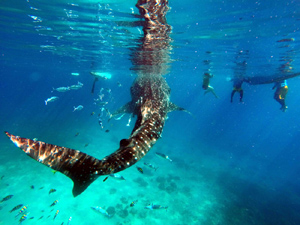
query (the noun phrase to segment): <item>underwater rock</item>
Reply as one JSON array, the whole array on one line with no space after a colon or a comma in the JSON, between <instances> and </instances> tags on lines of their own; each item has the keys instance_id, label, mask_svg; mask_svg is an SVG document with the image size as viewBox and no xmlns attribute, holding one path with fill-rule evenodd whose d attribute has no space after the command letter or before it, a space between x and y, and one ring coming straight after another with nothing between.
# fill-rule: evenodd
<instances>
[{"instance_id":1,"label":"underwater rock","mask_svg":"<svg viewBox=\"0 0 300 225\"><path fill-rule=\"evenodd\" d=\"M128 199L125 197L121 197L121 199L120 199L123 204L128 204Z\"/></svg>"},{"instance_id":2,"label":"underwater rock","mask_svg":"<svg viewBox=\"0 0 300 225\"><path fill-rule=\"evenodd\" d=\"M117 191L117 189L113 188L111 190L110 188L109 194L111 194L111 195L116 193Z\"/></svg>"},{"instance_id":3,"label":"underwater rock","mask_svg":"<svg viewBox=\"0 0 300 225\"><path fill-rule=\"evenodd\" d=\"M116 207L118 209L122 209L122 205L121 204L117 204Z\"/></svg>"},{"instance_id":4,"label":"underwater rock","mask_svg":"<svg viewBox=\"0 0 300 225\"><path fill-rule=\"evenodd\" d=\"M156 178L156 182L160 183L164 183L165 182L165 178L161 176L160 176Z\"/></svg>"},{"instance_id":5,"label":"underwater rock","mask_svg":"<svg viewBox=\"0 0 300 225\"><path fill-rule=\"evenodd\" d=\"M136 208L131 208L130 210L130 214L134 215L138 213L136 212L138 212Z\"/></svg>"},{"instance_id":6,"label":"underwater rock","mask_svg":"<svg viewBox=\"0 0 300 225\"><path fill-rule=\"evenodd\" d=\"M108 207L107 211L106 209L107 213L111 216L115 216L114 215L116 212L115 208L113 206L109 206L111 207Z\"/></svg>"},{"instance_id":7,"label":"underwater rock","mask_svg":"<svg viewBox=\"0 0 300 225\"><path fill-rule=\"evenodd\" d=\"M137 183L142 187L147 187L148 185L148 183L142 178L138 178L133 181Z\"/></svg>"},{"instance_id":8,"label":"underwater rock","mask_svg":"<svg viewBox=\"0 0 300 225\"><path fill-rule=\"evenodd\" d=\"M165 183L159 183L158 188L161 190L165 190L166 186L165 188Z\"/></svg>"},{"instance_id":9,"label":"underwater rock","mask_svg":"<svg viewBox=\"0 0 300 225\"><path fill-rule=\"evenodd\" d=\"M118 215L122 218L126 218L129 214L127 209L122 209L124 210L120 210L118 213Z\"/></svg>"},{"instance_id":10,"label":"underwater rock","mask_svg":"<svg viewBox=\"0 0 300 225\"><path fill-rule=\"evenodd\" d=\"M138 217L142 219L146 218L147 216L147 212L149 211L146 210L142 210L144 211L140 211L138 214Z\"/></svg>"}]
</instances>

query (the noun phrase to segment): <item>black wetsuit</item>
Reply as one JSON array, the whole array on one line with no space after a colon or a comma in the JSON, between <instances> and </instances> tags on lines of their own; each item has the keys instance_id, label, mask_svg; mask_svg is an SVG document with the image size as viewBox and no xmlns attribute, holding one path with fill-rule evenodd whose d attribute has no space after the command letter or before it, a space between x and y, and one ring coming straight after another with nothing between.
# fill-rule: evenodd
<instances>
[{"instance_id":1,"label":"black wetsuit","mask_svg":"<svg viewBox=\"0 0 300 225\"><path fill-rule=\"evenodd\" d=\"M233 89L231 93L231 102L233 102L233 97L235 93L235 92L239 92L240 96L240 102L244 101L242 100L243 98L243 92L242 85L244 81L244 79L242 78L234 78L233 81Z\"/></svg>"}]
</instances>

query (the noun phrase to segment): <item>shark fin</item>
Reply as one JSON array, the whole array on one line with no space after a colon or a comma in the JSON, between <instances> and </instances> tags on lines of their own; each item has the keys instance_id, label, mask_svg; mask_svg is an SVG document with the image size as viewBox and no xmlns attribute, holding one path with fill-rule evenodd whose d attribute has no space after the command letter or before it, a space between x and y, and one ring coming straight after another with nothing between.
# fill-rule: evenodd
<instances>
[{"instance_id":1,"label":"shark fin","mask_svg":"<svg viewBox=\"0 0 300 225\"><path fill-rule=\"evenodd\" d=\"M71 178L74 184L73 191L74 198L75 197L80 194L94 181L102 174L98 174L101 161L80 151L55 145L49 144L42 142L16 136L13 135L5 131L6 134L15 145L21 149L28 155L32 158L41 163L49 167L62 173Z\"/></svg>"},{"instance_id":2,"label":"shark fin","mask_svg":"<svg viewBox=\"0 0 300 225\"><path fill-rule=\"evenodd\" d=\"M113 113L111 115L110 119L111 119L116 116L120 114L127 113L133 113L132 110L132 102L129 102L127 103L118 109Z\"/></svg>"},{"instance_id":3,"label":"shark fin","mask_svg":"<svg viewBox=\"0 0 300 225\"><path fill-rule=\"evenodd\" d=\"M190 112L187 110L183 108L178 106L175 104L171 102L169 103L168 112L177 111L183 111L189 114L194 117L194 115Z\"/></svg>"}]
</instances>

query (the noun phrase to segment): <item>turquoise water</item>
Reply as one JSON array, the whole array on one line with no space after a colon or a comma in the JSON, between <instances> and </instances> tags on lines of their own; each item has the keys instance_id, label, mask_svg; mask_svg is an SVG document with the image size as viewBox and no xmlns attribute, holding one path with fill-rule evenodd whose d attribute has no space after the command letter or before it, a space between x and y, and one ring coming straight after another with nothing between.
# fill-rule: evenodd
<instances>
[{"instance_id":1,"label":"turquoise water","mask_svg":"<svg viewBox=\"0 0 300 225\"><path fill-rule=\"evenodd\" d=\"M87 190L76 198L72 196L72 180L34 161L12 144L3 133L0 137L0 200L9 194L14 196L0 204L0 224L18 224L21 216L15 217L18 211L8 212L16 205L23 204L28 207L29 217L21 224L69 224L81 224L87 225L98 224L187 224L229 224L300 224L299 185L299 110L297 90L300 85L299 76L288 80L289 90L286 101L288 108L285 113L279 110L280 106L273 98L272 84L258 85L243 84L244 94L243 103L239 103L238 92L230 104L232 84L228 79L239 73L252 77L280 75L299 72L299 3L295 1L270 1L256 2L216 1L186 2L170 1L167 23L172 26L170 47L168 51L166 80L171 88L171 101L191 112L193 116L183 112L169 112L162 136L146 156L135 165L119 173L127 180L122 181L101 177L89 186ZM110 113L130 101L130 87L136 75L132 59L139 46L143 32L135 1L29 1L8 1L0 3L1 11L0 47L1 95L0 126L2 130L17 135L79 150L100 159L116 150L121 139L129 137L135 122L134 118L128 125L129 115L125 115L119 120L108 121L108 116L103 112L103 129L98 122L101 106L94 104L100 93ZM202 75L208 70L215 75L211 81L219 100L210 93L204 95L202 88ZM91 69L111 74L111 79L97 81L94 95L91 90L94 79L90 74ZM77 85L79 81L84 85L77 90L58 92L54 88ZM90 209L97 206L102 207L112 216L107 217ZM153 203L169 209L148 210L143 207ZM157 157L154 152L165 153L172 159L173 163ZM45 100L53 95L60 98L45 105ZM159 167L156 171L145 166L144 161ZM288 61L290 65L289 72L281 69ZM243 61L247 62L246 69L237 65ZM74 107L84 105L82 110L73 112ZM136 166L143 168L143 175L138 171ZM55 206L49 207L55 200L59 200ZM130 203L137 200L136 204L130 208ZM50 189L57 189L54 193L49 194ZM53 219L57 209L59 214ZM284 39L291 41L277 42Z\"/></svg>"}]
</instances>

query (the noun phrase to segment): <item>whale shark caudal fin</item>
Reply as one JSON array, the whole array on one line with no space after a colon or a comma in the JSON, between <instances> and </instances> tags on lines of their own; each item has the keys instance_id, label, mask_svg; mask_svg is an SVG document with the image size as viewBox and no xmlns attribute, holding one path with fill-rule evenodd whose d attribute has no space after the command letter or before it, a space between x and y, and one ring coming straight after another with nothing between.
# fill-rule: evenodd
<instances>
[{"instance_id":1,"label":"whale shark caudal fin","mask_svg":"<svg viewBox=\"0 0 300 225\"><path fill-rule=\"evenodd\" d=\"M73 191L73 196L75 197L81 193L94 181L101 175L97 174L99 169L99 165L102 165L101 161L93 157L79 151L42 142L16 136L13 135L5 131L6 134L15 145L20 148L28 155L32 158L41 163L49 167L62 173L71 178L74 183Z\"/></svg>"}]
</instances>

